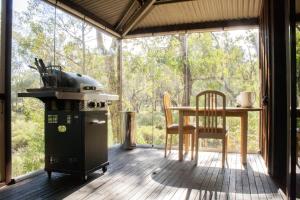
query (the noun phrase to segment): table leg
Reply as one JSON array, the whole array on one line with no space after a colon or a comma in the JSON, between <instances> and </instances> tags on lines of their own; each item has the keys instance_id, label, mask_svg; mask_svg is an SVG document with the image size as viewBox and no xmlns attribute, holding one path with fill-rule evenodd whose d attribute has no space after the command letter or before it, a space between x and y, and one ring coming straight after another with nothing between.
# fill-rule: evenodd
<instances>
[{"instance_id":1,"label":"table leg","mask_svg":"<svg viewBox=\"0 0 300 200\"><path fill-rule=\"evenodd\" d=\"M241 152L242 164L247 164L247 140L248 124L248 113L246 112L242 114L241 119Z\"/></svg>"},{"instance_id":2,"label":"table leg","mask_svg":"<svg viewBox=\"0 0 300 200\"><path fill-rule=\"evenodd\" d=\"M183 127L184 119L183 112L181 111L179 111L179 131L178 129L179 133L179 161L182 161L183 159Z\"/></svg>"},{"instance_id":3,"label":"table leg","mask_svg":"<svg viewBox=\"0 0 300 200\"><path fill-rule=\"evenodd\" d=\"M184 134L184 133L183 131L184 143L184 153L187 154L188 154L190 145L190 135ZM185 122L182 124L186 125L184 124L189 124L189 118L186 116L185 115L183 121Z\"/></svg>"},{"instance_id":4,"label":"table leg","mask_svg":"<svg viewBox=\"0 0 300 200\"><path fill-rule=\"evenodd\" d=\"M191 135L184 134L183 137L184 135L184 148L185 154L187 154L189 150L189 138L190 140L189 136Z\"/></svg>"}]
</instances>

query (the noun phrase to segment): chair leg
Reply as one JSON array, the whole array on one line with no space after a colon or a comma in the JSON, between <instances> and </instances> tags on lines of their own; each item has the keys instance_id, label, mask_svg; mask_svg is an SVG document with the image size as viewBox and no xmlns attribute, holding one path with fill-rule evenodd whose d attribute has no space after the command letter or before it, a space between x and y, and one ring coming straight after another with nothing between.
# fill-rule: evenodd
<instances>
[{"instance_id":1,"label":"chair leg","mask_svg":"<svg viewBox=\"0 0 300 200\"><path fill-rule=\"evenodd\" d=\"M166 133L165 142L165 153L164 157L166 157L167 149L168 137L168 133Z\"/></svg>"},{"instance_id":2,"label":"chair leg","mask_svg":"<svg viewBox=\"0 0 300 200\"><path fill-rule=\"evenodd\" d=\"M186 144L186 153L189 153L190 147L191 146L190 135L188 134L186 134L186 141L187 139Z\"/></svg>"},{"instance_id":3,"label":"chair leg","mask_svg":"<svg viewBox=\"0 0 300 200\"><path fill-rule=\"evenodd\" d=\"M198 149L199 141L198 134L196 134L196 139L195 137L196 143L196 145L195 152L196 150L195 155L195 165L199 164L198 163Z\"/></svg>"},{"instance_id":4,"label":"chair leg","mask_svg":"<svg viewBox=\"0 0 300 200\"><path fill-rule=\"evenodd\" d=\"M194 158L194 151L195 139L195 135L193 134L191 134L191 160L195 159Z\"/></svg>"},{"instance_id":5,"label":"chair leg","mask_svg":"<svg viewBox=\"0 0 300 200\"><path fill-rule=\"evenodd\" d=\"M225 146L225 151L226 161L229 161L227 160L228 158L228 135L227 134L225 140L226 138Z\"/></svg>"},{"instance_id":6,"label":"chair leg","mask_svg":"<svg viewBox=\"0 0 300 200\"><path fill-rule=\"evenodd\" d=\"M169 144L169 153L171 153L172 145L172 135L173 137L172 133L171 136Z\"/></svg>"},{"instance_id":7,"label":"chair leg","mask_svg":"<svg viewBox=\"0 0 300 200\"><path fill-rule=\"evenodd\" d=\"M225 144L226 146L226 137L222 139L222 144L223 142L222 147L222 168L224 168L225 162L225 153L226 149L225 151L226 147Z\"/></svg>"}]
</instances>

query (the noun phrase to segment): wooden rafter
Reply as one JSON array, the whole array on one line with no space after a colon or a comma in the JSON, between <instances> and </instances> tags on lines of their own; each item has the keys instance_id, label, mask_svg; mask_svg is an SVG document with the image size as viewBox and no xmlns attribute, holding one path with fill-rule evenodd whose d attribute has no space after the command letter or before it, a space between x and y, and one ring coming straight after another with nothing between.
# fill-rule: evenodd
<instances>
[{"instance_id":1,"label":"wooden rafter","mask_svg":"<svg viewBox=\"0 0 300 200\"><path fill-rule=\"evenodd\" d=\"M128 37L134 37L134 35L145 35L149 34L166 33L180 31L197 30L206 29L223 28L228 27L249 26L254 26L259 24L258 22L258 18L252 18L248 19L229 20L219 21L205 22L193 23L183 24L171 25L154 27L150 27L137 29L132 31L127 34Z\"/></svg>"},{"instance_id":2,"label":"wooden rafter","mask_svg":"<svg viewBox=\"0 0 300 200\"><path fill-rule=\"evenodd\" d=\"M126 7L126 11L123 15L121 19L118 23L115 29L115 30L122 31L122 29L121 29L125 22L127 22L124 20L128 19L128 16L132 10L135 6L137 4L138 4L140 3L136 0L132 0L132 1L129 5L127 9Z\"/></svg>"},{"instance_id":3,"label":"wooden rafter","mask_svg":"<svg viewBox=\"0 0 300 200\"><path fill-rule=\"evenodd\" d=\"M145 16L156 1L157 0L148 0L144 2L144 3L141 7L130 19L125 25L123 29L122 37L123 35L123 37L127 35L127 34L140 20L144 16Z\"/></svg>"},{"instance_id":4,"label":"wooden rafter","mask_svg":"<svg viewBox=\"0 0 300 200\"><path fill-rule=\"evenodd\" d=\"M155 4L154 5L169 4L175 3L179 3L191 1L197 1L195 0L156 0Z\"/></svg>"}]
</instances>

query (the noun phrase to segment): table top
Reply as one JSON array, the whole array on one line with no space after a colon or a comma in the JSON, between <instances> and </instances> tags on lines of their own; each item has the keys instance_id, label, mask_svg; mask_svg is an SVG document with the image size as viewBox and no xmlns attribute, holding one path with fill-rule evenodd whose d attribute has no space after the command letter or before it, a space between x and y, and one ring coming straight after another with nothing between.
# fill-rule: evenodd
<instances>
[{"instance_id":1,"label":"table top","mask_svg":"<svg viewBox=\"0 0 300 200\"><path fill-rule=\"evenodd\" d=\"M243 112L254 111L262 111L262 108L256 107L251 107L247 108L241 107L226 107L225 111L240 112L245 111ZM196 107L194 106L177 106L175 107L170 107L168 108L172 110L176 110L181 111L179 110L188 111L196 111ZM200 110L202 110L205 108L200 108ZM221 108L220 109L221 111Z\"/></svg>"}]
</instances>

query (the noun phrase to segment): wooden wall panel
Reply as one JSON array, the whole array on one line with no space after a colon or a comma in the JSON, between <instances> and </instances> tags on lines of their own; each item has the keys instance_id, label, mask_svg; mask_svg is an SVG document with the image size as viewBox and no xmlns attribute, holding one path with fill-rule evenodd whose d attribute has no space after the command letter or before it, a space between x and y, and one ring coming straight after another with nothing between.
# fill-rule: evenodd
<instances>
[{"instance_id":1,"label":"wooden wall panel","mask_svg":"<svg viewBox=\"0 0 300 200\"><path fill-rule=\"evenodd\" d=\"M262 95L264 104L264 110L262 113L262 124L263 128L262 135L262 152L268 167L268 172L286 194L290 196L295 186L289 174L289 163L290 161L288 155L291 147L290 142L291 131L290 126L291 122L290 118L291 98L290 88L291 59L291 46L289 42L291 41L291 34L290 30L291 26L291 17L290 2L295 2L292 0L287 1L283 0L279 0L275 2L271 0L265 0L260 18L260 61L262 85Z\"/></svg>"},{"instance_id":2,"label":"wooden wall panel","mask_svg":"<svg viewBox=\"0 0 300 200\"><path fill-rule=\"evenodd\" d=\"M4 149L5 144L4 141L4 100L1 100L0 98L0 182L4 181L5 167L4 162L5 164Z\"/></svg>"},{"instance_id":3,"label":"wooden wall panel","mask_svg":"<svg viewBox=\"0 0 300 200\"><path fill-rule=\"evenodd\" d=\"M297 158L296 154L297 128L297 77L296 73L297 69L296 56L296 23L297 9L296 5L299 0L290 0L286 3L290 4L287 8L288 12L290 13L289 16L286 16L286 21L289 21L289 27L290 29L286 31L289 36L290 40L285 41L289 47L290 61L289 59L290 64L288 70L288 78L287 76L288 84L288 89L290 100L289 99L290 104L289 107L291 108L289 112L290 117L289 128L291 130L288 134L288 169L287 174L288 172L287 183L287 195L292 199L296 199L296 189L297 185L296 180L296 168Z\"/></svg>"},{"instance_id":4,"label":"wooden wall panel","mask_svg":"<svg viewBox=\"0 0 300 200\"><path fill-rule=\"evenodd\" d=\"M1 126L2 128L4 125L4 132L2 136L1 140L4 145L0 147L0 151L4 154L4 161L5 173L3 178L7 184L11 183L12 179L11 179L12 165L11 140L11 94L11 57L12 51L11 53L12 45L12 20L13 10L12 6L13 2L10 0L2 0L1 25L1 61L0 65L4 71L4 81L2 77L2 84L0 85L4 85L4 96L2 93L2 102L4 99L4 110L3 110ZM1 166L2 169L3 162Z\"/></svg>"},{"instance_id":5,"label":"wooden wall panel","mask_svg":"<svg viewBox=\"0 0 300 200\"><path fill-rule=\"evenodd\" d=\"M261 92L261 106L263 107L263 111L261 113L262 126L261 127L262 131L261 132L261 149L262 155L268 167L269 161L268 159L269 155L269 148L270 132L271 108L270 102L271 98L271 91L270 87L271 85L270 74L271 76L270 61L269 40L270 36L269 29L270 24L269 21L269 5L267 1L264 1L264 3L260 19L260 54L259 58L260 58Z\"/></svg>"},{"instance_id":6,"label":"wooden wall panel","mask_svg":"<svg viewBox=\"0 0 300 200\"><path fill-rule=\"evenodd\" d=\"M5 72L3 59L4 55L2 49L4 49L4 44L5 43L1 42L0 55L1 55L0 60L0 182L4 181L5 167L5 155L4 157L5 146L4 139L5 141L4 132L4 101L5 95L4 97L5 89L5 75L4 77ZM2 37L4 37L2 33L1 36L0 41L3 41ZM1 27L3 27L4 23L2 19L1 22L2 20ZM2 31L4 29L1 29L1 33ZM1 4L3 3L1 2L0 2Z\"/></svg>"},{"instance_id":7,"label":"wooden wall panel","mask_svg":"<svg viewBox=\"0 0 300 200\"><path fill-rule=\"evenodd\" d=\"M270 0L264 0L263 7L260 19L260 59L262 86L262 96L264 97L262 100L264 108L262 115L263 120L262 147L262 151L268 168L268 172L280 186L283 191L287 191L287 166L288 160L287 156L288 148L289 127L290 119L289 110L290 106L289 103L288 81L287 77L290 65L289 44L286 42L289 41L289 14L287 1L283 0L274 1Z\"/></svg>"},{"instance_id":8,"label":"wooden wall panel","mask_svg":"<svg viewBox=\"0 0 300 200\"><path fill-rule=\"evenodd\" d=\"M0 182L4 181L5 167L4 162L5 164L4 149L5 144L4 141L5 140L4 133L4 69L3 65L0 64Z\"/></svg>"}]
</instances>

